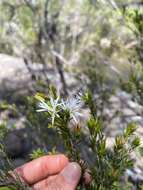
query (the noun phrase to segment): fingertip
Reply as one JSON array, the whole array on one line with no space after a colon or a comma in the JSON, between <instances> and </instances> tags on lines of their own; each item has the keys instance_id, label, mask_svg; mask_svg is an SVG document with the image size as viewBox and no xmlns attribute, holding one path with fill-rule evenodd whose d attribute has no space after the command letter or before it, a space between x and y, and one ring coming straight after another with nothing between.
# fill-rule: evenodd
<instances>
[{"instance_id":1,"label":"fingertip","mask_svg":"<svg viewBox=\"0 0 143 190\"><path fill-rule=\"evenodd\" d=\"M53 173L55 167L55 171L58 171L54 173L58 173L58 172L62 171L62 169L68 165L69 161L67 157L63 154L58 154L60 155L55 155L51 156L51 170L49 166L49 171L52 171Z\"/></svg>"},{"instance_id":2,"label":"fingertip","mask_svg":"<svg viewBox=\"0 0 143 190\"><path fill-rule=\"evenodd\" d=\"M73 188L74 189L76 187L80 180L81 176L81 167L76 162L72 162L70 163L64 168L60 174L62 175L66 183L71 185Z\"/></svg>"},{"instance_id":3,"label":"fingertip","mask_svg":"<svg viewBox=\"0 0 143 190\"><path fill-rule=\"evenodd\" d=\"M67 158L64 154L60 154L58 155L60 159L60 164L65 166L66 165L70 162L69 161L68 156Z\"/></svg>"}]
</instances>

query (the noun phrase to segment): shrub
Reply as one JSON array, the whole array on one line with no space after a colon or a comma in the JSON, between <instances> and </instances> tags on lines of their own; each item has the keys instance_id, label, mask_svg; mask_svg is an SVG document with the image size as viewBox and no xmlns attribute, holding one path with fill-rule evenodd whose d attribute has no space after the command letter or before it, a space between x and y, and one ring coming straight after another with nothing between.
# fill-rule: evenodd
<instances>
[{"instance_id":1,"label":"shrub","mask_svg":"<svg viewBox=\"0 0 143 190\"><path fill-rule=\"evenodd\" d=\"M54 88L52 88L48 96L43 95L38 93L35 97L38 101L38 104L37 115L39 114L46 121L48 128L51 128L57 131L59 138L61 138L64 143L65 152L71 161L76 161L81 165L82 171L82 177L79 185L78 190L82 189L95 190L117 189L121 189L121 178L124 174L125 170L133 167L133 162L130 156L131 152L135 150L140 144L140 140L135 134L136 129L136 125L132 123L129 124L123 133L115 137L115 141L113 147L109 150L107 147L106 135L104 133L104 128L102 124L102 117L98 116L96 108L96 104L93 99L92 94L93 93L87 92L83 95L78 96L74 98L63 99L61 96L60 97ZM0 170L0 177L1 175L0 183L5 184L11 189L15 188L26 189L30 188L26 185L22 183L18 177L15 181L11 181L8 175L8 171L13 169L12 163L5 153L4 144L3 146L1 141L1 148L0 146L1 153L4 159L3 166ZM90 118L87 119L85 126L81 126L79 119L81 115L81 109L85 108L86 105L90 110ZM92 161L91 163L87 158L83 156L82 151L85 148L83 143L85 140L85 138L88 143L88 150L91 155ZM31 158L33 159L45 154L46 152L42 149L39 148L31 153ZM92 183L88 186L84 183L86 174L92 176ZM4 138L5 129L2 125L1 133ZM34 116L29 118L34 122ZM52 153L56 153L55 149L53 149ZM35 115L34 111L37 107L34 107L33 111ZM85 130L88 131L85 134Z\"/></svg>"}]
</instances>

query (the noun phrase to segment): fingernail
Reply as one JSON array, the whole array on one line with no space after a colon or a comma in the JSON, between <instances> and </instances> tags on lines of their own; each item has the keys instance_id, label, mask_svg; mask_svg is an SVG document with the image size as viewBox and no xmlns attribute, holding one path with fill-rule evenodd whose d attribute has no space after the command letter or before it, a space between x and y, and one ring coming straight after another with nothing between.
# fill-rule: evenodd
<instances>
[{"instance_id":1,"label":"fingernail","mask_svg":"<svg viewBox=\"0 0 143 190\"><path fill-rule=\"evenodd\" d=\"M71 183L78 183L79 179L80 181L81 174L81 170L80 166L76 163L72 162L74 163L69 163L64 169L61 173L64 178L66 181L66 182Z\"/></svg>"}]
</instances>

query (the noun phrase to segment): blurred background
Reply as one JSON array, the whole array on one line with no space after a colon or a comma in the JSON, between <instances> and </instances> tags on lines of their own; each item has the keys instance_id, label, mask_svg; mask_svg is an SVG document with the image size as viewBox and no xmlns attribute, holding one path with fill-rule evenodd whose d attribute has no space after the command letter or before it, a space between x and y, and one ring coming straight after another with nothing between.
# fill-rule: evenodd
<instances>
[{"instance_id":1,"label":"blurred background","mask_svg":"<svg viewBox=\"0 0 143 190\"><path fill-rule=\"evenodd\" d=\"M73 96L87 89L92 90L97 107L98 112L102 116L108 141L108 146L112 147L114 136L122 132L129 122L136 122L139 126L137 132L143 142L143 0L133 0L0 0L0 130L6 133L4 140L8 154L13 160L15 167L24 163L30 159L29 154L34 155L33 151L38 149L41 154L43 149L51 151L53 146L57 146L59 151L62 151L62 145L59 145L56 135L52 130L47 132L47 122L45 116L36 113L36 108L35 101L33 97L37 92L48 93L49 86L54 85L63 97ZM135 162L135 166L133 170L127 172L128 176L135 185L143 182L143 149L141 148L132 155ZM84 122L88 116L88 110L83 109L84 116L81 120ZM88 157L86 151L83 153ZM53 137L56 139L53 143Z\"/></svg>"}]
</instances>

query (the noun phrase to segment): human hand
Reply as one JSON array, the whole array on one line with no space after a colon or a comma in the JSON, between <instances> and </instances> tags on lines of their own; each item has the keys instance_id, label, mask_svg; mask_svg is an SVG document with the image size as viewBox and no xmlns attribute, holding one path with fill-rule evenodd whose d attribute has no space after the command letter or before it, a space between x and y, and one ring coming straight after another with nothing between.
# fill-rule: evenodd
<instances>
[{"instance_id":1,"label":"human hand","mask_svg":"<svg viewBox=\"0 0 143 190\"><path fill-rule=\"evenodd\" d=\"M32 161L14 170L33 190L75 190L77 186L81 176L81 169L79 165L77 163L73 162L69 162L68 158L63 155L54 155L50 156L44 156L35 160Z\"/></svg>"}]
</instances>

